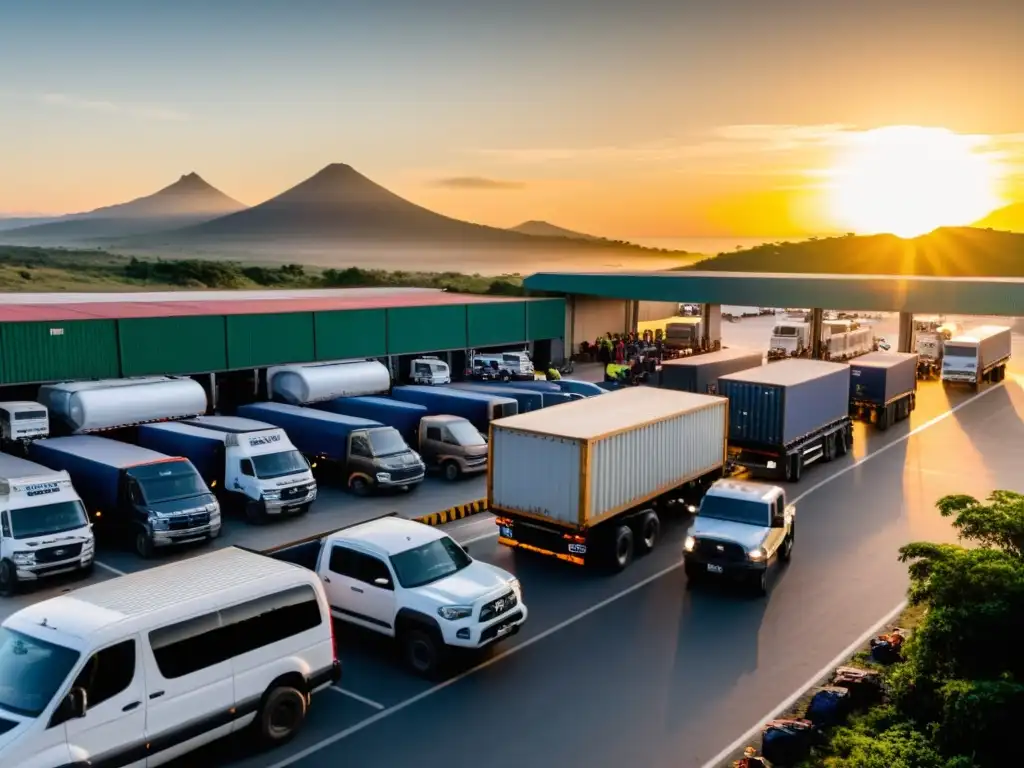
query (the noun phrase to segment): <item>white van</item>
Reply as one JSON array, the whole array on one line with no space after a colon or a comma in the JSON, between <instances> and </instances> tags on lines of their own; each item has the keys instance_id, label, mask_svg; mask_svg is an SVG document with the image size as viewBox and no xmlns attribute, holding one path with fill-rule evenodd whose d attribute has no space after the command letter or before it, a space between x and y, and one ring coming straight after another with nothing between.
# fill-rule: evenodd
<instances>
[{"instance_id":1,"label":"white van","mask_svg":"<svg viewBox=\"0 0 1024 768\"><path fill-rule=\"evenodd\" d=\"M95 545L93 531L84 506L73 486L69 475L17 457L0 454L0 595L8 596L16 592L20 584L79 570L86 577L93 570Z\"/></svg>"},{"instance_id":2,"label":"white van","mask_svg":"<svg viewBox=\"0 0 1024 768\"><path fill-rule=\"evenodd\" d=\"M410 383L414 384L431 386L451 384L450 368L447 363L434 356L425 356L412 360L410 368Z\"/></svg>"},{"instance_id":3,"label":"white van","mask_svg":"<svg viewBox=\"0 0 1024 768\"><path fill-rule=\"evenodd\" d=\"M514 379L519 380L533 380L535 371L533 364L528 354L522 351L507 351L499 354L477 354L472 357L471 365L474 369L482 367L490 368L497 371L497 377L506 380Z\"/></svg>"},{"instance_id":4,"label":"white van","mask_svg":"<svg viewBox=\"0 0 1024 768\"><path fill-rule=\"evenodd\" d=\"M49 415L46 407L38 403L30 401L8 401L0 403L0 440L5 445L12 443L25 443L32 440L49 437Z\"/></svg>"},{"instance_id":5,"label":"white van","mask_svg":"<svg viewBox=\"0 0 1024 768\"><path fill-rule=\"evenodd\" d=\"M340 680L341 669L335 651L330 610L317 576L306 569L234 547L113 579L23 608L0 626L0 766L14 768L60 768L73 765L110 765L145 768L162 765L211 741L252 726L256 736L268 744L282 743L296 733L306 716L312 693Z\"/></svg>"}]
</instances>

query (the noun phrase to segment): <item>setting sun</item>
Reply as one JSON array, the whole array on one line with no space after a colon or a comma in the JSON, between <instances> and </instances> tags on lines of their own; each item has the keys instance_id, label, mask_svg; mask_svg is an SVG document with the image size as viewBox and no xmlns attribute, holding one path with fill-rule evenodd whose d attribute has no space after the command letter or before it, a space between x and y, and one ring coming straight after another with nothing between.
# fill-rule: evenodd
<instances>
[{"instance_id":1,"label":"setting sun","mask_svg":"<svg viewBox=\"0 0 1024 768\"><path fill-rule=\"evenodd\" d=\"M997 190L999 175L998 163L981 151L979 137L960 135L944 129L909 126L895 126L871 130L855 136L845 148L832 172L831 203L836 219L860 234L892 233L902 237L915 237L940 227L969 225L1001 205Z\"/></svg>"}]
</instances>

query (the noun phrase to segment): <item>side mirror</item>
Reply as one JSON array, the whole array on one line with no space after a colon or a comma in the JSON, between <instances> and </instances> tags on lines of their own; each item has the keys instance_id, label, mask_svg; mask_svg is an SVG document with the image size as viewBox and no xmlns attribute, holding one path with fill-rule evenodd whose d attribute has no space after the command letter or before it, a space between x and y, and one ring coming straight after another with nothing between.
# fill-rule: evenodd
<instances>
[{"instance_id":1,"label":"side mirror","mask_svg":"<svg viewBox=\"0 0 1024 768\"><path fill-rule=\"evenodd\" d=\"M79 687L71 689L67 697L69 709L69 715L68 719L76 719L84 717L88 708L87 692L85 688Z\"/></svg>"},{"instance_id":2,"label":"side mirror","mask_svg":"<svg viewBox=\"0 0 1024 768\"><path fill-rule=\"evenodd\" d=\"M374 580L374 584L379 587L386 588L390 586L390 581L386 578L380 577Z\"/></svg>"}]
</instances>

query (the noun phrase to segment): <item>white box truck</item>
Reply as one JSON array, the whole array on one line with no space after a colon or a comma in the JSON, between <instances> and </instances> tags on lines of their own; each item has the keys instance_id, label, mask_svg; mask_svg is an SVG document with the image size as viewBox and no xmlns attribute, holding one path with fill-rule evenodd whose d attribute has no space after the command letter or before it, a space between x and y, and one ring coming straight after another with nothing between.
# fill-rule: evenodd
<instances>
[{"instance_id":1,"label":"white box truck","mask_svg":"<svg viewBox=\"0 0 1024 768\"><path fill-rule=\"evenodd\" d=\"M997 382L1004 380L1006 365L1011 355L1011 328L1000 326L982 326L945 341L943 348L941 380L944 384L955 383L968 383L978 390L984 381Z\"/></svg>"}]
</instances>

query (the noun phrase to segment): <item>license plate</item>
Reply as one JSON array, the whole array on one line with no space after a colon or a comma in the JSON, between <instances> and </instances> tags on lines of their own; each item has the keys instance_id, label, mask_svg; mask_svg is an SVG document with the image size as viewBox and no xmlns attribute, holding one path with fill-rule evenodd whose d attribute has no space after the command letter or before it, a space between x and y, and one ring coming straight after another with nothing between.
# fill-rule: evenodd
<instances>
[{"instance_id":1,"label":"license plate","mask_svg":"<svg viewBox=\"0 0 1024 768\"><path fill-rule=\"evenodd\" d=\"M707 571L710 573L716 573L721 574L723 571L723 567L719 565L711 564L707 564Z\"/></svg>"},{"instance_id":2,"label":"license plate","mask_svg":"<svg viewBox=\"0 0 1024 768\"><path fill-rule=\"evenodd\" d=\"M568 549L571 554L586 554L587 550L586 545L573 543L568 545Z\"/></svg>"},{"instance_id":3,"label":"license plate","mask_svg":"<svg viewBox=\"0 0 1024 768\"><path fill-rule=\"evenodd\" d=\"M283 507L283 513L291 513L299 511L301 509L301 505L294 505L290 506Z\"/></svg>"},{"instance_id":4,"label":"license plate","mask_svg":"<svg viewBox=\"0 0 1024 768\"><path fill-rule=\"evenodd\" d=\"M503 637L511 632L514 627L514 624L508 624L499 628L496 634L496 639Z\"/></svg>"},{"instance_id":5,"label":"license plate","mask_svg":"<svg viewBox=\"0 0 1024 768\"><path fill-rule=\"evenodd\" d=\"M499 536L506 538L513 538L513 531L512 526L507 526L503 525L499 527Z\"/></svg>"}]
</instances>

